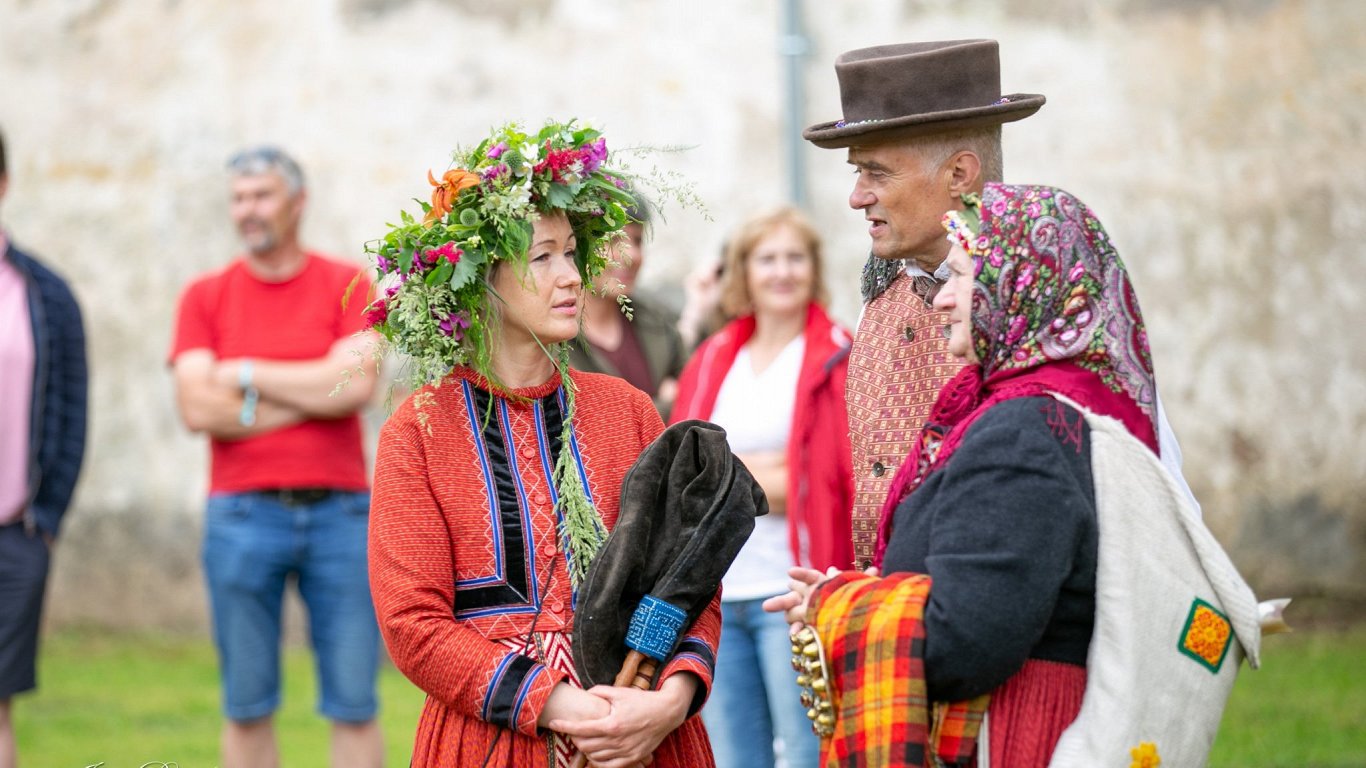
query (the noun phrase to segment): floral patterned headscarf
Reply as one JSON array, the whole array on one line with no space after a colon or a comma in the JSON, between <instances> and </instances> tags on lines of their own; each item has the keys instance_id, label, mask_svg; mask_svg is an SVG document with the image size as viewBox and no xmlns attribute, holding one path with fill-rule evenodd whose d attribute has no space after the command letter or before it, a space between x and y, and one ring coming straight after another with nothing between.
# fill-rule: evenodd
<instances>
[{"instance_id":1,"label":"floral patterned headscarf","mask_svg":"<svg viewBox=\"0 0 1366 768\"><path fill-rule=\"evenodd\" d=\"M1128 274L1102 225L1091 210L1069 193L1055 188L990 183L981 196L964 195L965 210L948 212L943 219L950 238L970 253L974 267L971 320L974 350L980 362L966 366L943 387L914 449L895 476L883 507L874 561L880 567L897 505L950 457L974 421L994 405L1011 398L1061 394L1095 412L1120 420L1136 438L1158 452L1155 384L1146 331Z\"/></svg>"},{"instance_id":2,"label":"floral patterned headscarf","mask_svg":"<svg viewBox=\"0 0 1366 768\"><path fill-rule=\"evenodd\" d=\"M991 383L1050 362L1067 360L1099 377L1110 391L1128 396L1155 425L1156 415L1154 378L1146 331L1128 273L1101 223L1087 206L1070 194L1054 187L988 184L979 203L965 198L969 210L946 214L946 228L973 258L975 273L972 313L974 348L981 363L984 382Z\"/></svg>"}]
</instances>

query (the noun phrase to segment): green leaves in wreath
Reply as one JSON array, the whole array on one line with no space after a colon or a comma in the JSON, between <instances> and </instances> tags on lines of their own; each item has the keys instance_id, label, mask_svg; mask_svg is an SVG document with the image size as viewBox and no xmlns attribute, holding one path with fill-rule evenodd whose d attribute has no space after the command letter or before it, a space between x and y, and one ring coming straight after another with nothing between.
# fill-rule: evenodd
<instances>
[{"instance_id":1,"label":"green leaves in wreath","mask_svg":"<svg viewBox=\"0 0 1366 768\"><path fill-rule=\"evenodd\" d=\"M547 192L547 201L549 205L555 208L567 208L573 203L578 190L582 186L578 184L571 185L551 183Z\"/></svg>"},{"instance_id":2,"label":"green leaves in wreath","mask_svg":"<svg viewBox=\"0 0 1366 768\"><path fill-rule=\"evenodd\" d=\"M486 254L481 248L465 250L459 261L454 266L449 275L449 283L452 291L459 291L473 281L486 261Z\"/></svg>"}]
</instances>

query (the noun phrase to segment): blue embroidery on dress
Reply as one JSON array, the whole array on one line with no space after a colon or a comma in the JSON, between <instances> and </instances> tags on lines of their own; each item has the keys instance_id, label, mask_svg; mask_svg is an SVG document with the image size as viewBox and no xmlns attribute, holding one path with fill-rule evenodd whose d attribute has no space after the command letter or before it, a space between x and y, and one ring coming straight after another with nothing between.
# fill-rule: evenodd
<instances>
[{"instance_id":1,"label":"blue embroidery on dress","mask_svg":"<svg viewBox=\"0 0 1366 768\"><path fill-rule=\"evenodd\" d=\"M462 380L461 385L471 430L473 435L487 496L493 542L494 573L492 575L465 580L456 579L456 588L473 587L504 582L505 578L502 548L497 544L504 538L496 493L496 489L478 416L470 383Z\"/></svg>"},{"instance_id":2,"label":"blue embroidery on dress","mask_svg":"<svg viewBox=\"0 0 1366 768\"><path fill-rule=\"evenodd\" d=\"M517 455L517 448L513 443L513 435L506 401L500 399L498 403L499 413L505 445L512 476L516 485L523 529L522 543L531 591L531 604L538 604L540 587L536 567L536 554L534 550L534 532L525 488L521 478Z\"/></svg>"}]
</instances>

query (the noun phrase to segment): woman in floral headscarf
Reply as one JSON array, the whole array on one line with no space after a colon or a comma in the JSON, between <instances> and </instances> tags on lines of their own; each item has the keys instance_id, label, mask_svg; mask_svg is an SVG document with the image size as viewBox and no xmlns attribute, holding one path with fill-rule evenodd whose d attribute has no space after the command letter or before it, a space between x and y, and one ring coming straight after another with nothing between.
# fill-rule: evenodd
<instances>
[{"instance_id":1,"label":"woman in floral headscarf","mask_svg":"<svg viewBox=\"0 0 1366 768\"><path fill-rule=\"evenodd\" d=\"M990 766L1046 766L1059 737L1080 711L1094 618L1098 536L1089 429L1081 409L1116 419L1139 441L1157 454L1153 373L1144 326L1127 273L1101 224L1087 207L1067 192L1047 187L988 184L980 200L965 197L966 210L946 215L952 275L934 302L949 314L949 350L968 364L942 389L916 450L899 471L883 511L877 561L885 578L847 572L826 580L812 571L793 571L795 590L765 607L811 623L821 642L838 701L817 705L836 757L859 753L879 765L929 765L932 751L947 764L972 763L982 714L989 709Z\"/></svg>"}]
</instances>

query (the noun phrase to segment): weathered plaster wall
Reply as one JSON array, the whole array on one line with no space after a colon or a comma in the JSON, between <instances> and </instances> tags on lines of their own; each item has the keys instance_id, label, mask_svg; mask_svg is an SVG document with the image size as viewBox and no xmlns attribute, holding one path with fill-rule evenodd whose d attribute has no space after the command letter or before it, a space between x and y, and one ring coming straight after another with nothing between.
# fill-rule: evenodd
<instances>
[{"instance_id":1,"label":"weathered plaster wall","mask_svg":"<svg viewBox=\"0 0 1366 768\"><path fill-rule=\"evenodd\" d=\"M661 162L693 178L711 213L673 212L650 249L646 281L668 289L697 259L714 255L726 231L754 209L782 202L786 187L778 0L749 3L562 0L491 4L462 0L312 0L286 3L101 0L0 0L0 119L11 148L11 188L0 212L8 232L69 275L87 313L95 384L88 463L58 560L50 614L58 621L203 623L196 550L208 450L178 426L164 360L177 292L186 279L227 259L236 245L226 218L222 163L234 148L256 141L278 141L300 156L311 183L305 237L314 246L354 258L410 198L424 193L426 168L443 166L454 142L476 140L495 121L577 115L605 125L616 144L691 145ZM1002 42L1004 91L1043 92L1050 101L1036 117L1006 127L1007 179L1065 186L1098 210L1134 273L1150 326L1163 399L1185 449L1188 475L1212 524L1258 587L1362 595L1366 577L1366 359L1363 240L1366 236L1366 6L1333 0L1026 2L870 0L856 3L804 3L812 50L807 62L807 124L839 116L832 58L847 48L912 39L995 37ZM861 219L844 204L851 180L841 153L806 148L813 215L828 238L836 312L851 323L857 313L856 274L867 245Z\"/></svg>"}]
</instances>

